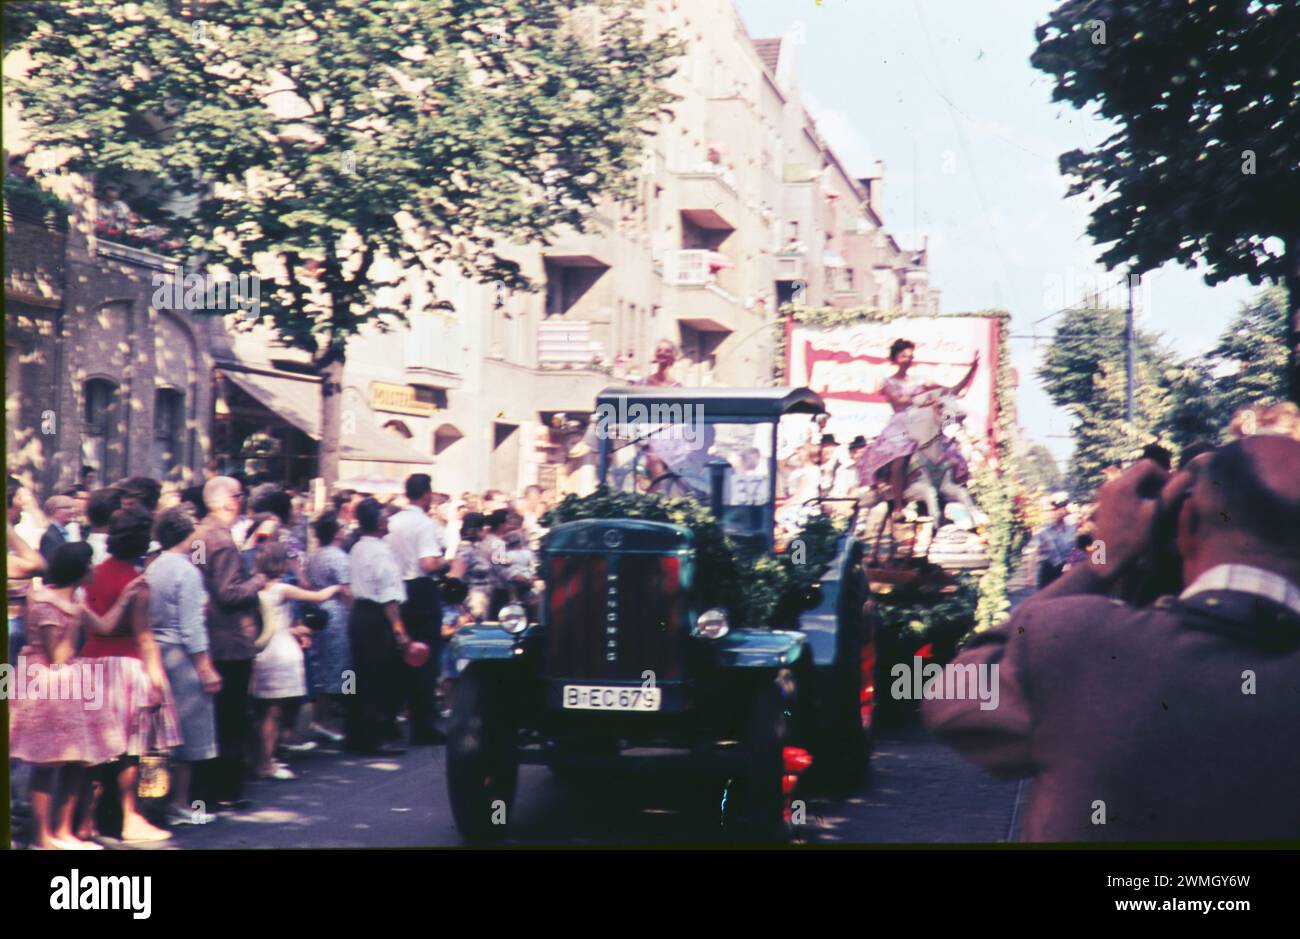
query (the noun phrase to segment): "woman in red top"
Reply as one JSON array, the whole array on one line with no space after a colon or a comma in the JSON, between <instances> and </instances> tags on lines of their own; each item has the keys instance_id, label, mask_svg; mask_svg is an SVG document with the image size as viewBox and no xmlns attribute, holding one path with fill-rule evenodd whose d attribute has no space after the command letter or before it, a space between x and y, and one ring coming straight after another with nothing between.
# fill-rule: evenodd
<instances>
[{"instance_id":1,"label":"woman in red top","mask_svg":"<svg viewBox=\"0 0 1300 939\"><path fill-rule=\"evenodd\" d=\"M150 824L138 811L136 796L139 757L153 748L171 748L181 743L177 715L157 644L150 628L147 605L137 603L137 613L115 635L89 637L82 651L83 659L104 665L105 709L121 730L125 748L117 761L106 766L100 783L107 785L115 774L121 805L121 839L126 842L154 842L168 839L169 833ZM95 567L86 595L86 606L99 616L112 607L125 586L141 574L140 566L151 540L152 516L146 508L137 505L115 511L109 522L107 547L110 557ZM89 794L79 836L85 840L94 834L98 794Z\"/></svg>"}]
</instances>

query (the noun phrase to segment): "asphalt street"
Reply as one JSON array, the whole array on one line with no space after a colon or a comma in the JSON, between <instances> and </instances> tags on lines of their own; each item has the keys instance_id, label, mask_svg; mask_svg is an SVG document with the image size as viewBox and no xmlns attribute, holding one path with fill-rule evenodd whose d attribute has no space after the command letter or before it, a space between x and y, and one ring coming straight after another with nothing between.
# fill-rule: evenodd
<instances>
[{"instance_id":1,"label":"asphalt street","mask_svg":"<svg viewBox=\"0 0 1300 939\"><path fill-rule=\"evenodd\" d=\"M322 749L295 756L291 763L298 780L250 782L247 792L254 805L202 827L183 827L158 849L389 847L455 846L461 843L448 803L443 748L421 747L394 758L363 758ZM796 828L796 841L811 844L994 842L1008 840L1017 803L1019 785L994 780L912 726L886 731L877 741L868 782L857 794L843 800L808 796L805 824ZM601 774L561 780L544 767L523 767L506 844L546 846L621 845L706 845L727 843L720 829L721 793L695 779L647 774ZM126 847L105 839L108 848Z\"/></svg>"},{"instance_id":2,"label":"asphalt street","mask_svg":"<svg viewBox=\"0 0 1300 939\"><path fill-rule=\"evenodd\" d=\"M204 826L177 828L173 839L145 850L251 848L430 847L461 845L448 800L443 747L416 747L394 758L368 758L323 748L291 756L290 765L300 778L289 781L250 781L245 788L253 806ZM847 799L806 794L805 822L794 829L797 844L990 843L1011 840L1025 786L995 779L929 737L917 723L878 729L867 782ZM545 767L523 766L505 844L528 846L726 845L721 825L723 793L715 786L690 777L645 773L610 773L558 778ZM1030 592L1018 573L1013 598L1017 602ZM109 849L129 847L103 839Z\"/></svg>"}]
</instances>

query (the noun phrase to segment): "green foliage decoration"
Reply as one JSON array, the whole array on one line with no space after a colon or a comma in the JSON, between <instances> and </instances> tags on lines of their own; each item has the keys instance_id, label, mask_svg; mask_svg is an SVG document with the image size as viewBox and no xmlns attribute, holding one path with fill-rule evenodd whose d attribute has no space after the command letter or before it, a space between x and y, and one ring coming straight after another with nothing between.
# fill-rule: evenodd
<instances>
[{"instance_id":1,"label":"green foliage decoration","mask_svg":"<svg viewBox=\"0 0 1300 939\"><path fill-rule=\"evenodd\" d=\"M728 610L736 624L748 626L769 626L784 621L811 584L815 583L835 556L842 530L831 518L814 514L791 543L802 542L803 548L799 553L788 550L774 556L765 552L753 557L744 557L706 506L688 498L666 498L653 494L628 493L601 486L588 496L569 495L540 519L545 527L583 519L635 519L672 523L692 530L695 542L699 608L718 606Z\"/></svg>"}]
</instances>

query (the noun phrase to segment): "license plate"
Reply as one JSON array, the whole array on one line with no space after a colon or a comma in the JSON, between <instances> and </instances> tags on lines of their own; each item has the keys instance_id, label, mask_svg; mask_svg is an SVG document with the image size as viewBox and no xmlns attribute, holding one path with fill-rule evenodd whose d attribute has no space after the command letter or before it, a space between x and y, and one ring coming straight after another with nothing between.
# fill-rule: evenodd
<instances>
[{"instance_id":1,"label":"license plate","mask_svg":"<svg viewBox=\"0 0 1300 939\"><path fill-rule=\"evenodd\" d=\"M659 689L646 689L641 687L566 685L563 688L563 708L568 709L613 711L659 711L661 701Z\"/></svg>"}]
</instances>

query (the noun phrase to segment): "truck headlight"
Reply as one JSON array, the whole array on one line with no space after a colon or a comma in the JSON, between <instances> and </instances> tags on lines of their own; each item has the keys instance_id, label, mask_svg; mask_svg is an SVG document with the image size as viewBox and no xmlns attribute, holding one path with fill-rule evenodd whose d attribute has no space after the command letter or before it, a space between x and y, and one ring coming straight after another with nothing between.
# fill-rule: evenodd
<instances>
[{"instance_id":1,"label":"truck headlight","mask_svg":"<svg viewBox=\"0 0 1300 939\"><path fill-rule=\"evenodd\" d=\"M719 639L725 636L729 630L729 625L726 614L722 609L714 608L703 613L697 618L695 633L702 638L711 639Z\"/></svg>"},{"instance_id":2,"label":"truck headlight","mask_svg":"<svg viewBox=\"0 0 1300 939\"><path fill-rule=\"evenodd\" d=\"M517 635L523 632L528 626L527 613L523 606L516 604L509 604L502 608L499 615L500 626L508 633L512 635Z\"/></svg>"}]
</instances>

